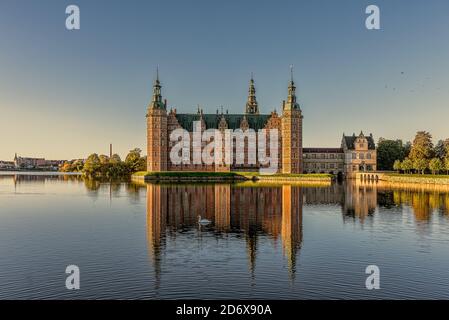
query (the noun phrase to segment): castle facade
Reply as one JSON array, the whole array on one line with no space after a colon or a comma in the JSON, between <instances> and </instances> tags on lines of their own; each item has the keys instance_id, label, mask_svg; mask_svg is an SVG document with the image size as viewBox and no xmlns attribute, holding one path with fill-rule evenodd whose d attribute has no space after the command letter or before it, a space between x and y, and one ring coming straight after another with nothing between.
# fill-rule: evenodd
<instances>
[{"instance_id":1,"label":"castle facade","mask_svg":"<svg viewBox=\"0 0 449 320\"><path fill-rule=\"evenodd\" d=\"M162 98L161 87L158 74L153 85L153 91L152 98L147 110L147 170L151 172L172 171L207 171L211 172L238 171L257 171L267 166L257 150L263 146L267 156L274 156L270 147L270 131L277 131L277 148L275 173L293 174L298 173L327 173L349 175L359 171L376 171L376 152L374 140L372 135L366 136L362 133L358 136L343 136L340 148L303 148L303 117L301 108L297 100L296 89L292 74L288 86L287 99L282 101L280 114L275 110L268 114L260 113L256 95L254 80L251 76L249 85L248 96L244 112L240 114L230 114L219 110L215 113L203 113L199 106L195 113L178 113L175 108L168 108L167 100ZM195 140L195 134L204 132L209 129L215 129L222 133L223 141L227 130L236 130L244 134L251 132L263 132L265 139L261 141L250 139L249 135L240 139L232 136L230 158L225 161L225 152L211 151L216 160L212 163L194 162L195 155L201 155L204 151L208 142L203 139ZM172 161L171 150L180 142L169 138L178 129L183 129L186 134L189 147L187 152L182 155L183 161ZM224 150L225 142L221 141L220 148Z\"/></svg>"},{"instance_id":2,"label":"castle facade","mask_svg":"<svg viewBox=\"0 0 449 320\"><path fill-rule=\"evenodd\" d=\"M260 114L254 83L254 79L251 78L245 112L241 114L232 114L217 111L214 115L205 113L199 107L196 113L186 114L178 113L174 108L168 109L167 100L162 100L160 78L156 77L153 87L152 100L148 107L147 116L147 170L152 172L163 171L256 171L267 165L260 160L257 150L261 146L255 141L245 138L241 140L234 137L232 142L233 148L231 161L216 161L212 164L198 163L193 162L194 154L200 154L205 148L207 141L194 144L194 125L199 123L201 132L210 129L217 129L224 134L226 129L239 130L244 133L251 131L258 132L265 129L266 134L265 147L269 156L270 144L270 129L278 132L277 164L276 173L303 173L302 140L302 111L297 101L295 84L292 77L289 82L287 99L282 102L282 112L280 116L275 110L269 114ZM171 160L170 152L177 142L169 139L171 133L180 128L184 129L188 132L191 143L190 155L180 163L176 163ZM239 154L238 150L243 150L243 154ZM255 162L250 160L255 157Z\"/></svg>"}]
</instances>

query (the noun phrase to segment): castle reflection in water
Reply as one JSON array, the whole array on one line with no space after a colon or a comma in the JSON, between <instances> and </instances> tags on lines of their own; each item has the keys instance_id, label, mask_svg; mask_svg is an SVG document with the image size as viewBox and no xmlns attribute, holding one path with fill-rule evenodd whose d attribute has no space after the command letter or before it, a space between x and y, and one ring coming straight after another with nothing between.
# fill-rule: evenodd
<instances>
[{"instance_id":1,"label":"castle reflection in water","mask_svg":"<svg viewBox=\"0 0 449 320\"><path fill-rule=\"evenodd\" d=\"M208 228L198 225L198 216L210 220L215 233L243 233L246 240L250 271L254 274L258 238L259 234L269 235L275 242L281 240L288 263L289 273L294 274L297 253L302 243L302 215L303 201L302 188L290 185L285 185L278 187L242 187L226 184L204 185L171 185L147 184L147 233L150 255L155 261L156 273L159 268L158 263L164 244L166 229Z\"/></svg>"}]
</instances>

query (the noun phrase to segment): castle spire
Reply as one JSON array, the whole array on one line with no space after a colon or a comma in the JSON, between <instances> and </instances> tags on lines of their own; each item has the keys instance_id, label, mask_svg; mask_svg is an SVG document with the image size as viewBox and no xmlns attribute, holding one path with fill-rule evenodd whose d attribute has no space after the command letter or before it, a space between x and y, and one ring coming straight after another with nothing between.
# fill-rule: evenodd
<instances>
[{"instance_id":1,"label":"castle spire","mask_svg":"<svg viewBox=\"0 0 449 320\"><path fill-rule=\"evenodd\" d=\"M256 92L254 84L253 74L251 71L251 76L249 88L248 93L248 97L246 105L246 113L249 114L259 114L258 104L256 98Z\"/></svg>"},{"instance_id":2,"label":"castle spire","mask_svg":"<svg viewBox=\"0 0 449 320\"><path fill-rule=\"evenodd\" d=\"M150 106L150 108L163 109L167 108L166 107L162 100L161 89L161 87L159 79L159 71L157 66L156 73L156 79L154 82L153 87L153 91L152 100Z\"/></svg>"},{"instance_id":3,"label":"castle spire","mask_svg":"<svg viewBox=\"0 0 449 320\"><path fill-rule=\"evenodd\" d=\"M287 108L289 110L298 109L300 108L296 98L296 87L293 78L293 65L290 65L290 79L288 87L288 95L287 100L283 108Z\"/></svg>"}]
</instances>

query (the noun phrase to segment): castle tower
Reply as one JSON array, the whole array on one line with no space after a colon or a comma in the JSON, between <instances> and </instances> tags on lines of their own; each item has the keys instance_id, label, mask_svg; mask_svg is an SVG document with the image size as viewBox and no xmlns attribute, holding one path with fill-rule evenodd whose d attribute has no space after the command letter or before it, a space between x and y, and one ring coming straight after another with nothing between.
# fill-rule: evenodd
<instances>
[{"instance_id":1,"label":"castle tower","mask_svg":"<svg viewBox=\"0 0 449 320\"><path fill-rule=\"evenodd\" d=\"M147 241L148 255L154 267L156 289L159 288L161 280L161 257L163 253L165 245L165 240L164 235L167 224L167 218L168 210L167 206L168 190L160 185L154 184L147 184L147 205L146 209L147 213L146 223L147 231Z\"/></svg>"},{"instance_id":2,"label":"castle tower","mask_svg":"<svg viewBox=\"0 0 449 320\"><path fill-rule=\"evenodd\" d=\"M259 114L258 104L256 98L256 94L255 96L256 91L255 89L253 75L251 74L250 84L248 94L248 99L246 105L246 114Z\"/></svg>"},{"instance_id":3,"label":"castle tower","mask_svg":"<svg viewBox=\"0 0 449 320\"><path fill-rule=\"evenodd\" d=\"M168 151L167 110L166 101L162 102L161 87L158 73L157 71L157 76L153 86L153 91L152 100L148 107L147 116L147 171L167 171Z\"/></svg>"},{"instance_id":4,"label":"castle tower","mask_svg":"<svg viewBox=\"0 0 449 320\"><path fill-rule=\"evenodd\" d=\"M284 255L286 256L288 269L292 281L295 278L297 254L302 245L302 212L303 202L302 188L290 185L282 185L282 223L281 232Z\"/></svg>"},{"instance_id":5,"label":"castle tower","mask_svg":"<svg viewBox=\"0 0 449 320\"><path fill-rule=\"evenodd\" d=\"M282 173L303 173L302 154L302 113L299 105L297 101L295 92L296 88L293 79L293 70L291 66L291 79L288 88L288 95L287 102L283 101L281 126L282 144Z\"/></svg>"}]
</instances>

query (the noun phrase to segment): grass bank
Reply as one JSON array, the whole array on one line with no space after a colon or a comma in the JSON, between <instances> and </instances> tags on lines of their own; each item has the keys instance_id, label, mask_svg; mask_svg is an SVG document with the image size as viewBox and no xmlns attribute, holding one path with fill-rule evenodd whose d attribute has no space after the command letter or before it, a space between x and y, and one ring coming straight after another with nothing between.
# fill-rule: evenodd
<instances>
[{"instance_id":1,"label":"grass bank","mask_svg":"<svg viewBox=\"0 0 449 320\"><path fill-rule=\"evenodd\" d=\"M406 183L429 184L444 184L449 185L449 175L439 175L423 174L425 175L417 174L407 174L391 173L383 174L382 180L390 182Z\"/></svg>"}]
</instances>

